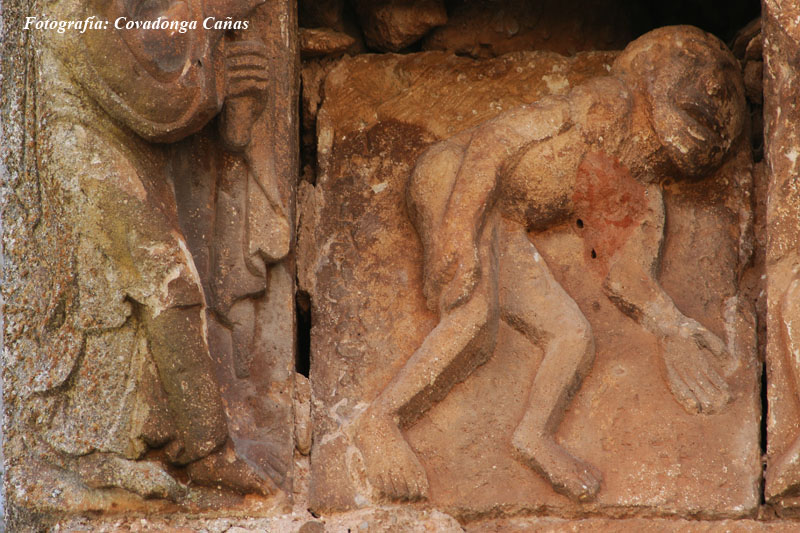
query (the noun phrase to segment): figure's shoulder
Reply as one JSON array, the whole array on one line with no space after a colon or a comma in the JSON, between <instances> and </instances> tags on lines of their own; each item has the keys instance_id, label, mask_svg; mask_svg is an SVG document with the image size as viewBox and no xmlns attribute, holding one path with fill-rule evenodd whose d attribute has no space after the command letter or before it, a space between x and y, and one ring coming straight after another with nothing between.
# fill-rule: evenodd
<instances>
[{"instance_id":1,"label":"figure's shoulder","mask_svg":"<svg viewBox=\"0 0 800 533\"><path fill-rule=\"evenodd\" d=\"M480 140L493 145L502 145L509 149L516 150L532 142L541 142L560 134L571 126L569 100L566 96L558 95L550 95L536 101L513 108L481 124L470 133L470 142Z\"/></svg>"},{"instance_id":2,"label":"figure's shoulder","mask_svg":"<svg viewBox=\"0 0 800 533\"><path fill-rule=\"evenodd\" d=\"M601 143L611 142L613 138L623 135L629 123L633 106L633 99L630 91L624 83L617 78L610 76L606 76L593 79L573 89L570 94L570 113L572 122L582 130L587 141L593 143L597 141Z\"/></svg>"},{"instance_id":3,"label":"figure's shoulder","mask_svg":"<svg viewBox=\"0 0 800 533\"><path fill-rule=\"evenodd\" d=\"M609 75L599 76L587 80L583 83L574 87L571 92L573 98L582 96L588 98L592 98L611 101L627 101L632 97L629 89L625 83L617 77L610 74Z\"/></svg>"},{"instance_id":4,"label":"figure's shoulder","mask_svg":"<svg viewBox=\"0 0 800 533\"><path fill-rule=\"evenodd\" d=\"M590 80L574 88L570 93L570 107L573 118L582 123L588 118L599 113L611 113L618 116L629 112L632 106L632 95L626 85L616 77L608 76L602 76Z\"/></svg>"}]
</instances>

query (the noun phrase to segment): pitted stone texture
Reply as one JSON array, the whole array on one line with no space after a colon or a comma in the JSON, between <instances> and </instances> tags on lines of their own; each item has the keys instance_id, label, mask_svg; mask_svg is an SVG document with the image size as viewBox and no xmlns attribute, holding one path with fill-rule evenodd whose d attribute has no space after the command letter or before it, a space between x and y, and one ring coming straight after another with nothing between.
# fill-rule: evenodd
<instances>
[{"instance_id":1,"label":"pitted stone texture","mask_svg":"<svg viewBox=\"0 0 800 533\"><path fill-rule=\"evenodd\" d=\"M678 519L610 519L596 518L571 520L554 518L519 518L479 521L460 525L453 519L442 513L428 513L396 508L354 512L316 518L308 516L290 516L267 519L239 519L195 520L177 519L170 521L148 518L134 518L113 522L91 521L86 520L62 523L60 531L103 533L344 533L376 532L407 533L449 532L484 533L617 533L621 532L652 533L795 533L799 523L786 520L764 521L750 520L731 520L709 521Z\"/></svg>"},{"instance_id":2,"label":"pitted stone texture","mask_svg":"<svg viewBox=\"0 0 800 533\"><path fill-rule=\"evenodd\" d=\"M460 533L464 530L455 519L441 512L398 508L376 508L342 514L315 518L305 511L265 518L186 519L181 517L169 520L156 518L133 518L111 521L76 520L62 523L61 531L104 533L190 533L194 532L213 533L424 533Z\"/></svg>"},{"instance_id":3,"label":"pitted stone texture","mask_svg":"<svg viewBox=\"0 0 800 533\"><path fill-rule=\"evenodd\" d=\"M680 519L671 520L659 519L628 519L618 520L604 519L566 520L546 518L534 518L532 519L515 519L480 522L466 526L466 533L504 533L512 531L518 533L611 533L622 532L653 533L790 533L796 531L799 523L787 521L768 522L752 520L724 520L715 522Z\"/></svg>"},{"instance_id":4,"label":"pitted stone texture","mask_svg":"<svg viewBox=\"0 0 800 533\"><path fill-rule=\"evenodd\" d=\"M748 258L747 241L739 231L748 232L747 194L749 189L748 156L735 158L702 184L667 182L664 188L668 222L659 281L681 310L725 339L741 365L729 380L733 400L719 414L699 415L687 413L670 395L656 338L620 312L604 293L598 267L584 244L593 238L591 227L580 228L576 219L530 236L555 277L587 318L594 333L597 352L593 366L566 413L556 440L603 472L603 485L594 503L578 505L555 493L548 483L514 457L510 438L520 420L543 351L502 322L494 355L403 433L428 476L430 504L465 519L496 513L530 512L742 516L753 512L758 503L759 466L758 427L760 412L750 302L737 298L737 274ZM313 313L311 381L314 389L314 437L310 506L317 511L362 507L379 497L366 482L362 456L353 440L353 423L406 362L437 323L437 316L427 309L422 291L422 249L406 210L406 185L418 157L426 148L508 110L551 94L562 95L589 78L606 75L615 56L610 53L586 53L568 59L551 53L519 53L480 62L433 52L404 56L369 56L343 60L328 76L318 122L319 173L316 189L305 197L299 247L318 251L299 266L300 286L312 295Z\"/></svg>"},{"instance_id":5,"label":"pitted stone texture","mask_svg":"<svg viewBox=\"0 0 800 533\"><path fill-rule=\"evenodd\" d=\"M77 15L163 14L188 20L203 15L249 17L252 30L223 36L200 29L183 34L158 31L21 32L22 21L40 4L23 0L3 3L3 131L3 185L4 449L6 461L6 508L11 529L40 527L68 513L251 510L281 508L292 489L294 350L294 266L289 254L297 150L297 51L295 9L291 2L163 2L156 4L56 2L48 14L61 19L85 19ZM192 202L214 188L221 191L216 204ZM248 261L248 277L230 270ZM242 494L279 492L272 500Z\"/></svg>"},{"instance_id":6,"label":"pitted stone texture","mask_svg":"<svg viewBox=\"0 0 800 533\"><path fill-rule=\"evenodd\" d=\"M428 31L447 22L447 12L443 0L354 0L353 3L359 16L361 27L368 45L373 48L384 51L398 51L414 43L424 36Z\"/></svg>"},{"instance_id":7,"label":"pitted stone texture","mask_svg":"<svg viewBox=\"0 0 800 533\"><path fill-rule=\"evenodd\" d=\"M350 35L326 28L302 28L299 36L301 53L304 58L327 56L337 56L342 54L356 42Z\"/></svg>"},{"instance_id":8,"label":"pitted stone texture","mask_svg":"<svg viewBox=\"0 0 800 533\"><path fill-rule=\"evenodd\" d=\"M800 269L800 255L797 250L800 236L800 192L797 188L798 160L800 137L798 126L800 114L795 103L800 94L800 81L797 75L797 59L800 55L800 7L789 2L766 1L762 20L764 66L764 84L765 157L769 187L767 210L767 240L766 259L768 304L767 309L767 395L769 403L767 450L766 497L783 514L797 514L800 504L796 491L800 485L800 448L800 408L798 388L800 369L798 354L797 322L800 317L798 306L798 273Z\"/></svg>"},{"instance_id":9,"label":"pitted stone texture","mask_svg":"<svg viewBox=\"0 0 800 533\"><path fill-rule=\"evenodd\" d=\"M313 29L319 29L325 31L333 31L337 33L346 35L353 39L347 51L354 54L365 51L363 35L359 26L356 14L349 0L298 0L297 7L300 28Z\"/></svg>"}]
</instances>

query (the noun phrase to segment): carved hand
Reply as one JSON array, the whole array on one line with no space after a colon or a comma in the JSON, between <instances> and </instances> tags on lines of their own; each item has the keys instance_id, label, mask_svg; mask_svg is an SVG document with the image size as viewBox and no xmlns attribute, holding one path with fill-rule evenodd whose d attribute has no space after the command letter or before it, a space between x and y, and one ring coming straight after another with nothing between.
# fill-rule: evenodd
<instances>
[{"instance_id":1,"label":"carved hand","mask_svg":"<svg viewBox=\"0 0 800 533\"><path fill-rule=\"evenodd\" d=\"M226 53L227 96L221 124L223 139L230 150L241 150L250 142L252 126L264 110L269 86L269 65L266 46L261 41L235 41L227 44Z\"/></svg>"},{"instance_id":2,"label":"carved hand","mask_svg":"<svg viewBox=\"0 0 800 533\"><path fill-rule=\"evenodd\" d=\"M233 41L227 43L226 48L227 98L232 98L246 95L258 98L265 96L269 87L269 62L267 48L263 42L255 40Z\"/></svg>"},{"instance_id":3,"label":"carved hand","mask_svg":"<svg viewBox=\"0 0 800 533\"><path fill-rule=\"evenodd\" d=\"M673 333L663 338L662 342L663 356L666 367L669 387L677 401L689 412L710 414L719 411L727 405L732 399L728 384L719 369L719 362L728 355L724 344L721 339L693 319L684 317Z\"/></svg>"}]
</instances>

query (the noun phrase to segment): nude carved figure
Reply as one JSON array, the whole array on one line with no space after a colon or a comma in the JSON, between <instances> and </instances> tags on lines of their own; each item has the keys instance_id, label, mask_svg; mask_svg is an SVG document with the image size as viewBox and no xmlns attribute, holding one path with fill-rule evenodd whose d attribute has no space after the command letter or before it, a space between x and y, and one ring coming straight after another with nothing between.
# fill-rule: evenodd
<instances>
[{"instance_id":1,"label":"nude carved figure","mask_svg":"<svg viewBox=\"0 0 800 533\"><path fill-rule=\"evenodd\" d=\"M593 363L594 343L590 325L575 302L556 281L526 233L578 217L582 224L593 224L604 248L592 252L604 274L604 291L617 307L658 338L669 388L677 401L691 413L711 413L723 409L731 399L723 363L730 356L722 339L680 311L656 280L666 217L660 183L665 178L697 180L717 169L732 151L744 128L745 101L738 63L718 39L690 26L657 29L632 42L616 59L608 76L596 78L560 96L552 96L503 113L480 125L432 146L418 159L407 188L408 211L424 248L424 291L429 307L439 312L439 322L396 375L353 424L355 441L362 454L369 482L381 497L392 500L417 500L427 497L427 473L401 433L492 355L501 319L545 351L531 388L525 415L512 436L511 446L518 459L546 478L556 491L576 501L592 501L600 490L602 474L557 443L554 437L568 405Z\"/></svg>"}]
</instances>

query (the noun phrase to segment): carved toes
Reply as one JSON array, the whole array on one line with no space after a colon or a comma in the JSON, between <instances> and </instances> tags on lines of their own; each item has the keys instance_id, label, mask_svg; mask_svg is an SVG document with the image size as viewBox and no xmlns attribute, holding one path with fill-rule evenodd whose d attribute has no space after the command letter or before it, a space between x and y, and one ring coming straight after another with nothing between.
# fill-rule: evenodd
<instances>
[{"instance_id":1,"label":"carved toes","mask_svg":"<svg viewBox=\"0 0 800 533\"><path fill-rule=\"evenodd\" d=\"M356 442L362 454L366 468L367 479L380 498L392 501L418 501L428 497L428 480L424 469L414 453L403 437L397 426L381 417L366 418L357 423Z\"/></svg>"}]
</instances>

